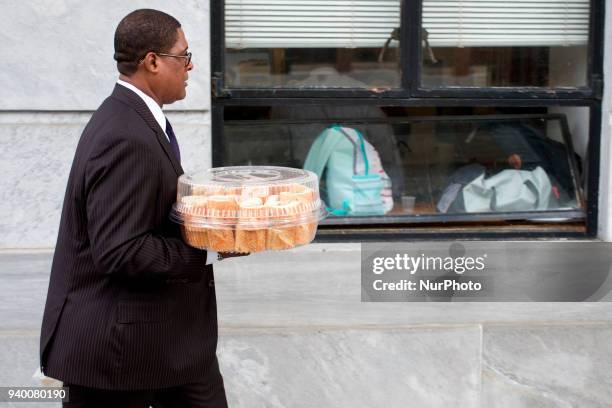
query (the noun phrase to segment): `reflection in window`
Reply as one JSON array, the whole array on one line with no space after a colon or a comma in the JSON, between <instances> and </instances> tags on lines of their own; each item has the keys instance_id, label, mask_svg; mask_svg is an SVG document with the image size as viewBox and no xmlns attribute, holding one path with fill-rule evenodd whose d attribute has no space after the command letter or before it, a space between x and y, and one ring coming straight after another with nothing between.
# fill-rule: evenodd
<instances>
[{"instance_id":1,"label":"reflection in window","mask_svg":"<svg viewBox=\"0 0 612 408\"><path fill-rule=\"evenodd\" d=\"M270 0L227 0L225 7L226 81L229 87L252 88L365 88L391 89L401 87L399 44L401 0L332 0L328 1L308 0L293 3ZM587 84L587 72L590 0L537 0L516 2L467 0L457 1L423 0L421 37L423 50L421 77L421 85L427 87L526 87L581 87ZM405 67L409 75L411 67Z\"/></svg>"},{"instance_id":2,"label":"reflection in window","mask_svg":"<svg viewBox=\"0 0 612 408\"><path fill-rule=\"evenodd\" d=\"M397 88L400 84L398 34L400 7L400 0L385 0L321 1L305 0L293 3L270 0L227 0L225 4L226 61L226 81L229 87L261 87L314 88L323 87L346 88Z\"/></svg>"},{"instance_id":3,"label":"reflection in window","mask_svg":"<svg viewBox=\"0 0 612 408\"><path fill-rule=\"evenodd\" d=\"M567 87L586 86L587 77L587 48L589 29L589 0L534 0L525 2L489 1L468 0L452 2L433 0L423 0L423 25L436 59L423 61L421 84L426 87L446 87L450 86L473 87L502 86Z\"/></svg>"}]
</instances>

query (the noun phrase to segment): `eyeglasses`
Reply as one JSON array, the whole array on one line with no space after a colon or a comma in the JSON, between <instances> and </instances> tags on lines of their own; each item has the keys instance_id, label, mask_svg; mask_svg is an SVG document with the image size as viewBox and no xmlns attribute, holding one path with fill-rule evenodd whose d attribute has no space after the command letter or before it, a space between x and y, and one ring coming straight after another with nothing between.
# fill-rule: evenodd
<instances>
[{"instance_id":1,"label":"eyeglasses","mask_svg":"<svg viewBox=\"0 0 612 408\"><path fill-rule=\"evenodd\" d=\"M185 67L189 66L190 62L191 62L192 54L191 52L188 52L184 55L180 55L163 53L153 52L156 54L160 56L170 57L177 58L186 58ZM139 62L143 62L144 58L139 61Z\"/></svg>"},{"instance_id":2,"label":"eyeglasses","mask_svg":"<svg viewBox=\"0 0 612 408\"><path fill-rule=\"evenodd\" d=\"M179 55L163 53L157 53L157 55L162 56L177 58L184 58L186 59L185 63L185 67L186 67L190 64L192 56L192 52L188 52L184 55Z\"/></svg>"}]
</instances>

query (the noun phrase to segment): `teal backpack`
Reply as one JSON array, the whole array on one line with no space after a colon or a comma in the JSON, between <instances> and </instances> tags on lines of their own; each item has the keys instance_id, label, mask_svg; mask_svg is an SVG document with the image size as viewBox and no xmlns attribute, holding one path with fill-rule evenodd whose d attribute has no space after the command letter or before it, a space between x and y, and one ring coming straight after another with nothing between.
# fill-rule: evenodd
<instances>
[{"instance_id":1,"label":"teal backpack","mask_svg":"<svg viewBox=\"0 0 612 408\"><path fill-rule=\"evenodd\" d=\"M322 132L314 142L309 151L304 164L304 169L314 172L321 181L321 194L323 199L328 205L327 209L332 215L347 216L382 215L391 209L393 205L390 180L382 167L378 154L358 130L337 125L333 125Z\"/></svg>"}]
</instances>

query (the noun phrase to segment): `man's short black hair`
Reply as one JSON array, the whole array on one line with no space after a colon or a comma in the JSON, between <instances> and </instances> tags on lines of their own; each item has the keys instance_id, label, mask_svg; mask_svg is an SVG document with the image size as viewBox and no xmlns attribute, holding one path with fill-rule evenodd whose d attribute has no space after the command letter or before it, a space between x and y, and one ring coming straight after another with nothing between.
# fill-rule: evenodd
<instances>
[{"instance_id":1,"label":"man's short black hair","mask_svg":"<svg viewBox=\"0 0 612 408\"><path fill-rule=\"evenodd\" d=\"M123 18L117 27L114 39L114 58L117 62L117 67L120 73L128 76L136 72L139 61L150 51L165 53L177 42L177 29L182 26L175 18L161 11L150 9L140 9L132 12Z\"/></svg>"}]
</instances>

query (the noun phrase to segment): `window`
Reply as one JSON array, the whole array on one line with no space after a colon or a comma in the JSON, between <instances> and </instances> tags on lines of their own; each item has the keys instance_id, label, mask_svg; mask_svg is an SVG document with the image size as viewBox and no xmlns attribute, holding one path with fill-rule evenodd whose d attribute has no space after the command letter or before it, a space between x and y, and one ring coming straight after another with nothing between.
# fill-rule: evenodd
<instances>
[{"instance_id":1,"label":"window","mask_svg":"<svg viewBox=\"0 0 612 408\"><path fill-rule=\"evenodd\" d=\"M472 0L448 1L424 0L423 5L423 26L426 30L430 52L428 58L423 60L421 84L426 87L470 86L479 87L497 86L502 87L521 86L559 88L564 87L587 87L587 67L590 5L588 0L559 0L495 1L484 2Z\"/></svg>"},{"instance_id":2,"label":"window","mask_svg":"<svg viewBox=\"0 0 612 408\"><path fill-rule=\"evenodd\" d=\"M390 37L395 27L399 27L400 15L400 5L398 0L311 1L295 2L276 0L228 0L225 7L226 47L226 79L228 87L266 88L275 87L304 88L336 87L343 88L399 87L401 83L399 64L399 50ZM385 48L387 41L391 46ZM389 48L386 53L381 50Z\"/></svg>"},{"instance_id":3,"label":"window","mask_svg":"<svg viewBox=\"0 0 612 408\"><path fill-rule=\"evenodd\" d=\"M399 234L426 226L428 231L463 233L571 236L593 235L596 230L602 37L601 2L584 0L483 1L409 0L304 0L298 3L282 0L226 0L213 14L213 93L213 165L270 164L306 168L333 155L353 152L352 182L338 181L334 172L346 172L347 168L332 168L327 161L320 173L322 193L332 214L321 229L323 235ZM316 148L316 139L337 138L339 152ZM378 178L368 173L365 168L380 172Z\"/></svg>"}]
</instances>

